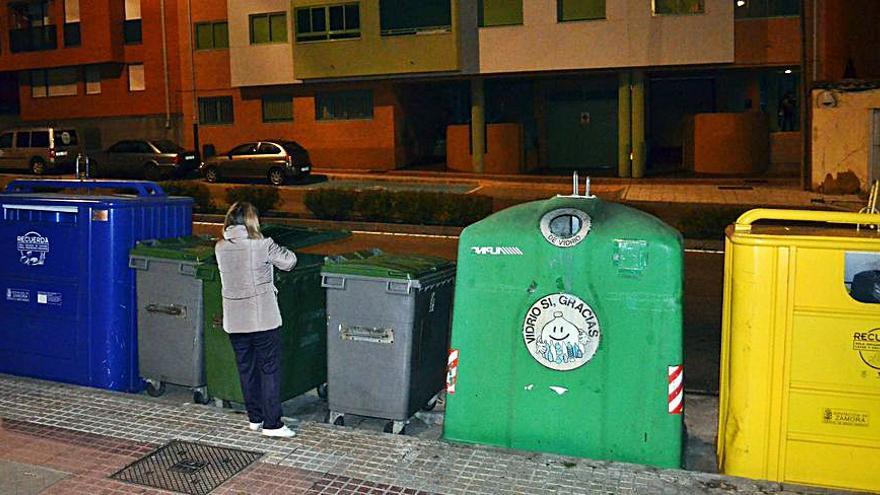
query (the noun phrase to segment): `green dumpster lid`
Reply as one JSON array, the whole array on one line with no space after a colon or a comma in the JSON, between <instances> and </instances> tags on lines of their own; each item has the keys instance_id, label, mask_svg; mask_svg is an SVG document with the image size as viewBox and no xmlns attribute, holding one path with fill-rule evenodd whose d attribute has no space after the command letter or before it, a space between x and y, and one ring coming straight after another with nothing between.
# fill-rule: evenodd
<instances>
[{"instance_id":1,"label":"green dumpster lid","mask_svg":"<svg viewBox=\"0 0 880 495\"><path fill-rule=\"evenodd\" d=\"M431 256L383 254L373 256L339 260L328 259L323 269L324 273L343 275L355 275L380 278L411 279L418 279L431 274L440 272L454 267L454 263L442 258Z\"/></svg>"},{"instance_id":2,"label":"green dumpster lid","mask_svg":"<svg viewBox=\"0 0 880 495\"><path fill-rule=\"evenodd\" d=\"M310 228L273 224L267 224L260 229L265 237L270 237L278 244L292 250L300 249L322 243L345 238L351 236L350 232L342 230L321 230Z\"/></svg>"},{"instance_id":3,"label":"green dumpster lid","mask_svg":"<svg viewBox=\"0 0 880 495\"><path fill-rule=\"evenodd\" d=\"M130 251L130 255L136 257L147 257L186 261L203 262L213 257L216 239L209 236L185 236L175 238L139 241L134 248Z\"/></svg>"}]
</instances>

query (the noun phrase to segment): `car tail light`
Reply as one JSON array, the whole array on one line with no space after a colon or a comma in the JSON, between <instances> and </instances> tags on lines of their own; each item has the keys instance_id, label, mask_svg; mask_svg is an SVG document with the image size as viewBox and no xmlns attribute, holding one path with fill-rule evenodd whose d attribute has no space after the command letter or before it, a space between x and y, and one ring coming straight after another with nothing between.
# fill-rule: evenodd
<instances>
[{"instance_id":1,"label":"car tail light","mask_svg":"<svg viewBox=\"0 0 880 495\"><path fill-rule=\"evenodd\" d=\"M179 155L175 155L173 159L173 164L176 165L180 165L180 164L182 160L180 155L178 154Z\"/></svg>"},{"instance_id":2,"label":"car tail light","mask_svg":"<svg viewBox=\"0 0 880 495\"><path fill-rule=\"evenodd\" d=\"M55 159L56 157L56 152L54 148L50 148L48 154L49 158L51 159Z\"/></svg>"}]
</instances>

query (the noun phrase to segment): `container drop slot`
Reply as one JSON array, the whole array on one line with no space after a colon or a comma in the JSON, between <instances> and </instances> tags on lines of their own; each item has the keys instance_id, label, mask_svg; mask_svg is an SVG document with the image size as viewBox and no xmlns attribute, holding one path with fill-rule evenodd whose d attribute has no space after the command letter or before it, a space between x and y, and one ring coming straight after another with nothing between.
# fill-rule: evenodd
<instances>
[{"instance_id":1,"label":"container drop slot","mask_svg":"<svg viewBox=\"0 0 880 495\"><path fill-rule=\"evenodd\" d=\"M340 324L339 329L339 335L341 340L346 340L350 341L376 343L381 344L394 344L394 330L391 328L352 326Z\"/></svg>"}]
</instances>

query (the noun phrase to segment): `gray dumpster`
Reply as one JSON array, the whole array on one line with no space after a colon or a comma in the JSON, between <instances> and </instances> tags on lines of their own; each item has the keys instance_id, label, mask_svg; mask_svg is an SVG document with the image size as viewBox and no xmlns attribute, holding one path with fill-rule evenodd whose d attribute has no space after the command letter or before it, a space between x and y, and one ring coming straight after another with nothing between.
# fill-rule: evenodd
<instances>
[{"instance_id":1,"label":"gray dumpster","mask_svg":"<svg viewBox=\"0 0 880 495\"><path fill-rule=\"evenodd\" d=\"M344 424L344 414L351 414L387 419L385 432L402 433L410 417L420 408L432 409L439 392L444 385L455 270L454 263L434 257L380 254L369 258L327 261L322 272L322 286L327 289L329 422L337 425Z\"/></svg>"},{"instance_id":2,"label":"gray dumpster","mask_svg":"<svg viewBox=\"0 0 880 495\"><path fill-rule=\"evenodd\" d=\"M153 396L163 395L166 382L193 388L193 400L197 403L207 403L204 357L202 280L196 278L196 270L205 260L213 257L215 240L208 237L181 237L164 240L140 242L131 250L129 264L136 272L138 315L138 356L140 376L147 381L147 392Z\"/></svg>"}]
</instances>

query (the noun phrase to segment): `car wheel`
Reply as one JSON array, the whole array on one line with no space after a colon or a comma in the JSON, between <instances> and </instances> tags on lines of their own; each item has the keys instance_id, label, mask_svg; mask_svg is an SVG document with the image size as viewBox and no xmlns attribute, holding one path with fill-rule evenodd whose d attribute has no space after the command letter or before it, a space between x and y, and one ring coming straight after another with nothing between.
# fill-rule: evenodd
<instances>
[{"instance_id":1,"label":"car wheel","mask_svg":"<svg viewBox=\"0 0 880 495\"><path fill-rule=\"evenodd\" d=\"M155 164L151 163L146 163L143 168L143 175L146 180L152 181L156 181L161 179L161 173L159 169Z\"/></svg>"},{"instance_id":2,"label":"car wheel","mask_svg":"<svg viewBox=\"0 0 880 495\"><path fill-rule=\"evenodd\" d=\"M268 179L271 184L276 186L283 185L286 181L286 177L283 171L279 168L274 168L269 171L268 175Z\"/></svg>"},{"instance_id":3,"label":"car wheel","mask_svg":"<svg viewBox=\"0 0 880 495\"><path fill-rule=\"evenodd\" d=\"M31 161L31 170L34 175L42 175L46 173L46 165L44 161L40 158L36 158Z\"/></svg>"},{"instance_id":4,"label":"car wheel","mask_svg":"<svg viewBox=\"0 0 880 495\"><path fill-rule=\"evenodd\" d=\"M207 182L211 183L215 183L219 181L219 176L216 168L213 167L206 169L204 178Z\"/></svg>"}]
</instances>

